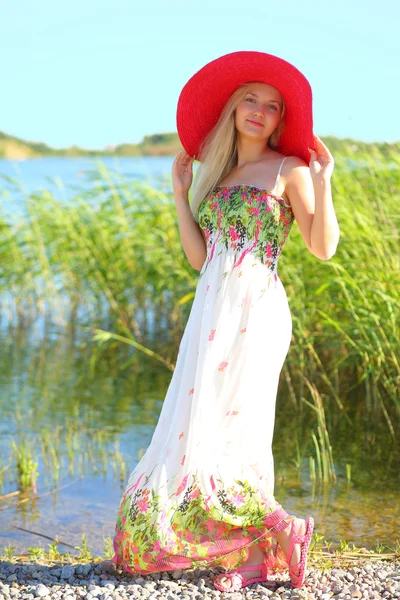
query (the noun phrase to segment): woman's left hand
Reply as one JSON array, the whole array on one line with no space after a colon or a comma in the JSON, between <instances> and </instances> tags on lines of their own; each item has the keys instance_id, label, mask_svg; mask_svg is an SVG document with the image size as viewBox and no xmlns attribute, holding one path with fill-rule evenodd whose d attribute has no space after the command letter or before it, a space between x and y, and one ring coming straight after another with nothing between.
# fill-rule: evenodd
<instances>
[{"instance_id":1,"label":"woman's left hand","mask_svg":"<svg viewBox=\"0 0 400 600\"><path fill-rule=\"evenodd\" d=\"M334 160L332 155L327 147L318 136L314 133L314 139L316 151L309 148L311 155L309 164L311 175L313 180L330 180L334 167Z\"/></svg>"}]
</instances>

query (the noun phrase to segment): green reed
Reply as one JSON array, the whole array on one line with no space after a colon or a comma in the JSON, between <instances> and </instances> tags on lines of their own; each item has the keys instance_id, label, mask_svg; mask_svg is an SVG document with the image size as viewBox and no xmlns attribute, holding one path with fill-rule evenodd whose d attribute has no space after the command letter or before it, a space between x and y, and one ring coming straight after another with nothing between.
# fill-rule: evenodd
<instances>
[{"instance_id":1,"label":"green reed","mask_svg":"<svg viewBox=\"0 0 400 600\"><path fill-rule=\"evenodd\" d=\"M317 434L313 431L311 435L315 450L318 478L325 483L336 481L336 475L334 465L332 449L326 423L324 405L321 397L315 385L310 383L306 378L307 385L310 391L313 403L303 399L306 404L314 410L317 418ZM315 462L310 460L310 478L315 480Z\"/></svg>"},{"instance_id":2,"label":"green reed","mask_svg":"<svg viewBox=\"0 0 400 600\"><path fill-rule=\"evenodd\" d=\"M60 445L60 435L61 427L57 427L55 430L51 431L47 429L41 432L41 437L42 451L41 456L46 468L51 474L52 482L53 480L56 484L58 481L61 468Z\"/></svg>"},{"instance_id":3,"label":"green reed","mask_svg":"<svg viewBox=\"0 0 400 600\"><path fill-rule=\"evenodd\" d=\"M3 276L0 281L0 292L7 290L12 299L3 304L3 314L14 315L20 323L28 324L42 314L50 321L76 327L78 309L86 309L87 337L92 341L92 369L105 351L111 357L124 344L131 346L131 358L123 361L122 368L129 366L140 353L172 370L177 350L196 287L198 272L190 267L181 246L174 202L171 193L130 181L98 164L90 175L91 188L77 190L76 196L67 204L46 190L24 196L25 219L14 225L4 210L0 229ZM282 376L294 408L300 416L307 410L318 419L314 441L310 435L306 441L314 455L309 467L316 476L329 477L329 444L326 435L333 423L330 410L325 424L314 411L316 393L321 400L324 410L335 407L335 415L350 422L361 406L370 422L384 422L391 437L396 440L400 414L400 350L398 318L400 303L399 202L400 192L400 159L393 152L383 155L375 145L361 153L350 142L341 154L334 155L336 165L332 181L334 202L342 234L336 254L328 261L320 261L307 250L295 223L279 262L279 274L286 288L293 318L293 339ZM351 171L346 161L350 157L361 164ZM147 317L149 309L153 311L155 322L153 332ZM73 444L70 440L69 457L73 452Z\"/></svg>"},{"instance_id":4,"label":"green reed","mask_svg":"<svg viewBox=\"0 0 400 600\"><path fill-rule=\"evenodd\" d=\"M6 484L12 484L12 488L21 491L33 490L36 494L39 474L39 467L40 463L41 487L48 485L57 486L61 480L69 476L84 475L101 472L106 475L110 468L120 482L125 480L127 473L125 458L119 448L118 434L88 428L86 423L78 421L71 421L62 426L58 426L52 429L44 428L33 443L22 430L18 430L18 444L11 438L7 459L4 451L0 468L0 489L4 489Z\"/></svg>"},{"instance_id":5,"label":"green reed","mask_svg":"<svg viewBox=\"0 0 400 600\"><path fill-rule=\"evenodd\" d=\"M6 474L10 469L10 465L8 464L4 464L4 457L0 456L0 489L4 488Z\"/></svg>"},{"instance_id":6,"label":"green reed","mask_svg":"<svg viewBox=\"0 0 400 600\"><path fill-rule=\"evenodd\" d=\"M39 475L38 468L38 463L34 458L35 450L32 448L28 439L19 440L18 447L14 440L11 440L11 443L13 451L13 457L15 461L15 471L19 488L22 492L31 489L36 490L36 482Z\"/></svg>"},{"instance_id":7,"label":"green reed","mask_svg":"<svg viewBox=\"0 0 400 600\"><path fill-rule=\"evenodd\" d=\"M334 401L344 417L351 416L354 409L349 402L351 394L357 393L361 403L367 412L385 420L391 436L395 439L400 413L399 390L400 379L398 314L400 306L399 201L400 166L398 158L396 166L391 168L383 166L377 171L373 164L351 173L339 161L333 182L333 196L341 231L341 236L336 255L329 261L320 261L304 249L299 231L294 227L281 260L281 278L286 287L293 316L293 341L288 358L286 380L290 377L292 389L305 388L306 377Z\"/></svg>"},{"instance_id":8,"label":"green reed","mask_svg":"<svg viewBox=\"0 0 400 600\"><path fill-rule=\"evenodd\" d=\"M115 441L114 448L111 454L111 463L115 478L119 477L119 481L123 484L125 481L127 474L127 468L126 463L124 457L119 448L119 441Z\"/></svg>"},{"instance_id":9,"label":"green reed","mask_svg":"<svg viewBox=\"0 0 400 600\"><path fill-rule=\"evenodd\" d=\"M68 205L46 191L37 192L25 197L24 204L26 219L13 229L7 222L1 234L6 242L7 263L9 271L2 280L2 285L11 291L13 302L9 309L33 321L42 311L54 319L73 319L80 305L88 309L88 322L92 326L106 324L125 334L127 331L141 342L145 339L148 326L143 317L150 308L155 308L157 322L168 316L166 328L173 332L182 327L181 312L176 310L176 303L194 286L196 273L184 258L177 233L173 200L171 196L142 184L130 184L119 177L118 186L102 164L98 164L98 171L92 173L91 190L82 190ZM61 303L69 299L66 307Z\"/></svg>"}]
</instances>

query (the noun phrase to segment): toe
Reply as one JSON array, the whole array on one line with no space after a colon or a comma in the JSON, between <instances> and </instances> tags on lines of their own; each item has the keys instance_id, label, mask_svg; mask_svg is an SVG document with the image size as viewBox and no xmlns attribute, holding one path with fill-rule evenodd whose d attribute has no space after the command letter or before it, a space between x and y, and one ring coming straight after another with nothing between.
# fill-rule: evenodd
<instances>
[{"instance_id":1,"label":"toe","mask_svg":"<svg viewBox=\"0 0 400 600\"><path fill-rule=\"evenodd\" d=\"M220 586L227 590L230 588L231 584L230 579L228 578L224 575L218 575L214 581Z\"/></svg>"},{"instance_id":2,"label":"toe","mask_svg":"<svg viewBox=\"0 0 400 600\"><path fill-rule=\"evenodd\" d=\"M223 576L220 581L223 588L228 589L231 587L231 582L230 578Z\"/></svg>"},{"instance_id":3,"label":"toe","mask_svg":"<svg viewBox=\"0 0 400 600\"><path fill-rule=\"evenodd\" d=\"M237 583L238 578L236 574L234 574L230 576L222 575L221 573L221 575L217 577L217 583L227 591L229 591L232 587L233 586L237 584Z\"/></svg>"}]
</instances>

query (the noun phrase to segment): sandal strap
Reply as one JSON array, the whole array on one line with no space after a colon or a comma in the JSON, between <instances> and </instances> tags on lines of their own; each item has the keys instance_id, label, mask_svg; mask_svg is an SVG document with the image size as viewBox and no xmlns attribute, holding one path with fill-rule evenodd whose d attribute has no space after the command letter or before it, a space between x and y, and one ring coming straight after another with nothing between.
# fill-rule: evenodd
<instances>
[{"instance_id":1,"label":"sandal strap","mask_svg":"<svg viewBox=\"0 0 400 600\"><path fill-rule=\"evenodd\" d=\"M291 560L294 549L295 544L298 543L294 540L297 536L295 530L295 519L293 519L291 525L290 539L290 543L288 551L287 558L288 565L290 565L290 560Z\"/></svg>"},{"instance_id":2,"label":"sandal strap","mask_svg":"<svg viewBox=\"0 0 400 600\"><path fill-rule=\"evenodd\" d=\"M306 523L306 533L302 536L296 536L303 539L300 552L300 559L298 563L294 565L290 565L291 554L289 560L289 573L291 581L293 586L297 588L302 586L304 582L307 559L308 549L310 545L314 526L314 520L310 516ZM299 573L293 572L293 569L299 569Z\"/></svg>"},{"instance_id":3,"label":"sandal strap","mask_svg":"<svg viewBox=\"0 0 400 600\"><path fill-rule=\"evenodd\" d=\"M296 567L300 564L301 560L295 565L290 565L290 561L296 544L300 544L301 546L306 542L309 528L309 521L305 521L306 530L305 528L305 533L301 535L297 534L295 524L295 519L293 519L290 537L290 544L288 552L288 562L289 566L293 568ZM299 553L302 554L302 552Z\"/></svg>"},{"instance_id":4,"label":"sandal strap","mask_svg":"<svg viewBox=\"0 0 400 600\"><path fill-rule=\"evenodd\" d=\"M305 535L307 534L300 535L294 534L293 537L293 542L294 544L299 543L303 543L305 540Z\"/></svg>"}]
</instances>

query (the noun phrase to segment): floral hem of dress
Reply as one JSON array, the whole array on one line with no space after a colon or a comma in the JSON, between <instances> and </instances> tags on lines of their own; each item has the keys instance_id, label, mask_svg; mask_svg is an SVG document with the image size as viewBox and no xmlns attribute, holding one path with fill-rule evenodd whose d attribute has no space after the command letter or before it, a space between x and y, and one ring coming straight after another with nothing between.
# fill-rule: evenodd
<instances>
[{"instance_id":1,"label":"floral hem of dress","mask_svg":"<svg viewBox=\"0 0 400 600\"><path fill-rule=\"evenodd\" d=\"M147 574L152 572L200 567L216 567L235 568L247 559L247 548L258 540L265 554L265 561L270 571L281 572L286 569L286 559L267 525L271 525L288 515L276 501L265 493L261 487L257 489L245 481L237 480L226 490L221 479L210 474L210 495L202 494L195 475L186 475L168 499L176 498L167 505L159 489L157 494L148 484L148 479L142 474L137 480L135 485L128 488L121 501L116 524L116 534L113 541L115 554L112 560L121 568L131 573Z\"/></svg>"}]
</instances>

